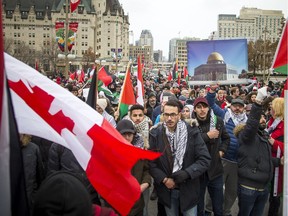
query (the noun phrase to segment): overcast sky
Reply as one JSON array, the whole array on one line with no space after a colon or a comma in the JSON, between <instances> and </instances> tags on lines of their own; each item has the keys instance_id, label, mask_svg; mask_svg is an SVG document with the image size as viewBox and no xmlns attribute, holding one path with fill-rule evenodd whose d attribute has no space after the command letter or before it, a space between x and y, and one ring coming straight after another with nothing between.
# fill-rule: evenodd
<instances>
[{"instance_id":1,"label":"overcast sky","mask_svg":"<svg viewBox=\"0 0 288 216\"><path fill-rule=\"evenodd\" d=\"M151 31L154 41L154 50L163 50L163 55L168 59L169 41L170 39L178 37L197 37L203 39L208 38L211 32L217 31L217 22L219 14L235 14L239 17L240 10L243 6L248 7L254 7L260 9L282 10L286 19L287 17L288 5L287 0L201 0L197 1L193 0L180 0L176 1L168 0L119 0L120 4L122 4L125 14L129 14L130 28L133 32L133 37L130 35L130 39L135 41L139 39L142 30L146 29Z\"/></svg>"}]
</instances>

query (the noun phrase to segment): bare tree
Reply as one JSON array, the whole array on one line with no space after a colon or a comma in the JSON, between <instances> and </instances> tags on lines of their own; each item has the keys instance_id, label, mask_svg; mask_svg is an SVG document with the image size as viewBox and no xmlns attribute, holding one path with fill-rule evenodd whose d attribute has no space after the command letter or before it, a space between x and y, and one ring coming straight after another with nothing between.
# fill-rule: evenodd
<instances>
[{"instance_id":1,"label":"bare tree","mask_svg":"<svg viewBox=\"0 0 288 216\"><path fill-rule=\"evenodd\" d=\"M92 47L89 47L85 53L83 54L82 61L82 67L85 72L86 72L88 68L93 67L91 66L95 64L95 61L98 56L97 57L97 53L94 52Z\"/></svg>"}]
</instances>

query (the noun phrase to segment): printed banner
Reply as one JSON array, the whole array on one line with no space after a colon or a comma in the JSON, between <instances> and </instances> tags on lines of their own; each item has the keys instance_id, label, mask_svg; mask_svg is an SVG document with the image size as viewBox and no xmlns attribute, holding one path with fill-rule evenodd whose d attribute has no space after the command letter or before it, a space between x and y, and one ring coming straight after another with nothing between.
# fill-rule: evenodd
<instances>
[{"instance_id":1,"label":"printed banner","mask_svg":"<svg viewBox=\"0 0 288 216\"><path fill-rule=\"evenodd\" d=\"M56 41L58 45L58 46L63 53L65 50L65 27L64 22L56 22L55 26L56 34ZM75 43L76 37L76 33L78 29L78 23L76 22L71 22L70 24L69 22L68 40L68 51L71 51Z\"/></svg>"},{"instance_id":2,"label":"printed banner","mask_svg":"<svg viewBox=\"0 0 288 216\"><path fill-rule=\"evenodd\" d=\"M248 62L247 39L237 39L235 40L221 40L199 41L187 41L187 50L188 70L191 80L204 81L231 80L237 80L239 75L244 71L248 71Z\"/></svg>"}]
</instances>

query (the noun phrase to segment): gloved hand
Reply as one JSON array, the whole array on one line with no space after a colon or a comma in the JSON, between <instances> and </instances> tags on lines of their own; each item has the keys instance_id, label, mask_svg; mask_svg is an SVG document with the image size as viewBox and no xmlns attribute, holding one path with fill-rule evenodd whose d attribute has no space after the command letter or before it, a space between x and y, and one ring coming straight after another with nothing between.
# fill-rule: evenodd
<instances>
[{"instance_id":1,"label":"gloved hand","mask_svg":"<svg viewBox=\"0 0 288 216\"><path fill-rule=\"evenodd\" d=\"M189 173L184 170L179 170L172 174L172 178L173 178L175 183L178 184L183 182L189 178L190 178L190 177Z\"/></svg>"},{"instance_id":2,"label":"gloved hand","mask_svg":"<svg viewBox=\"0 0 288 216\"><path fill-rule=\"evenodd\" d=\"M256 101L262 102L267 96L267 86L266 86L264 87L263 87L259 89L258 90L256 98Z\"/></svg>"}]
</instances>

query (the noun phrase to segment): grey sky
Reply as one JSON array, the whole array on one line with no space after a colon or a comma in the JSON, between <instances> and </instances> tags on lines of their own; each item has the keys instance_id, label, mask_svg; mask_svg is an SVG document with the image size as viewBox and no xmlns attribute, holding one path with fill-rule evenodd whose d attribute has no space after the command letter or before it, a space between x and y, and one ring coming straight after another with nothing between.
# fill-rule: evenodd
<instances>
[{"instance_id":1,"label":"grey sky","mask_svg":"<svg viewBox=\"0 0 288 216\"><path fill-rule=\"evenodd\" d=\"M285 18L287 18L288 6L288 0L202 0L198 1L188 0L180 0L176 1L166 0L119 0L120 4L122 4L125 14L129 14L130 26L130 30L133 30L133 37L134 41L139 39L142 30L146 29L151 31L154 41L154 50L163 50L163 54L167 59L168 55L169 45L169 40L176 37L180 37L182 38L186 36L204 39L209 37L210 33L217 30L217 20L219 14L236 14L238 17L240 10L243 6L248 7L252 7L260 9L282 10Z\"/></svg>"}]
</instances>

